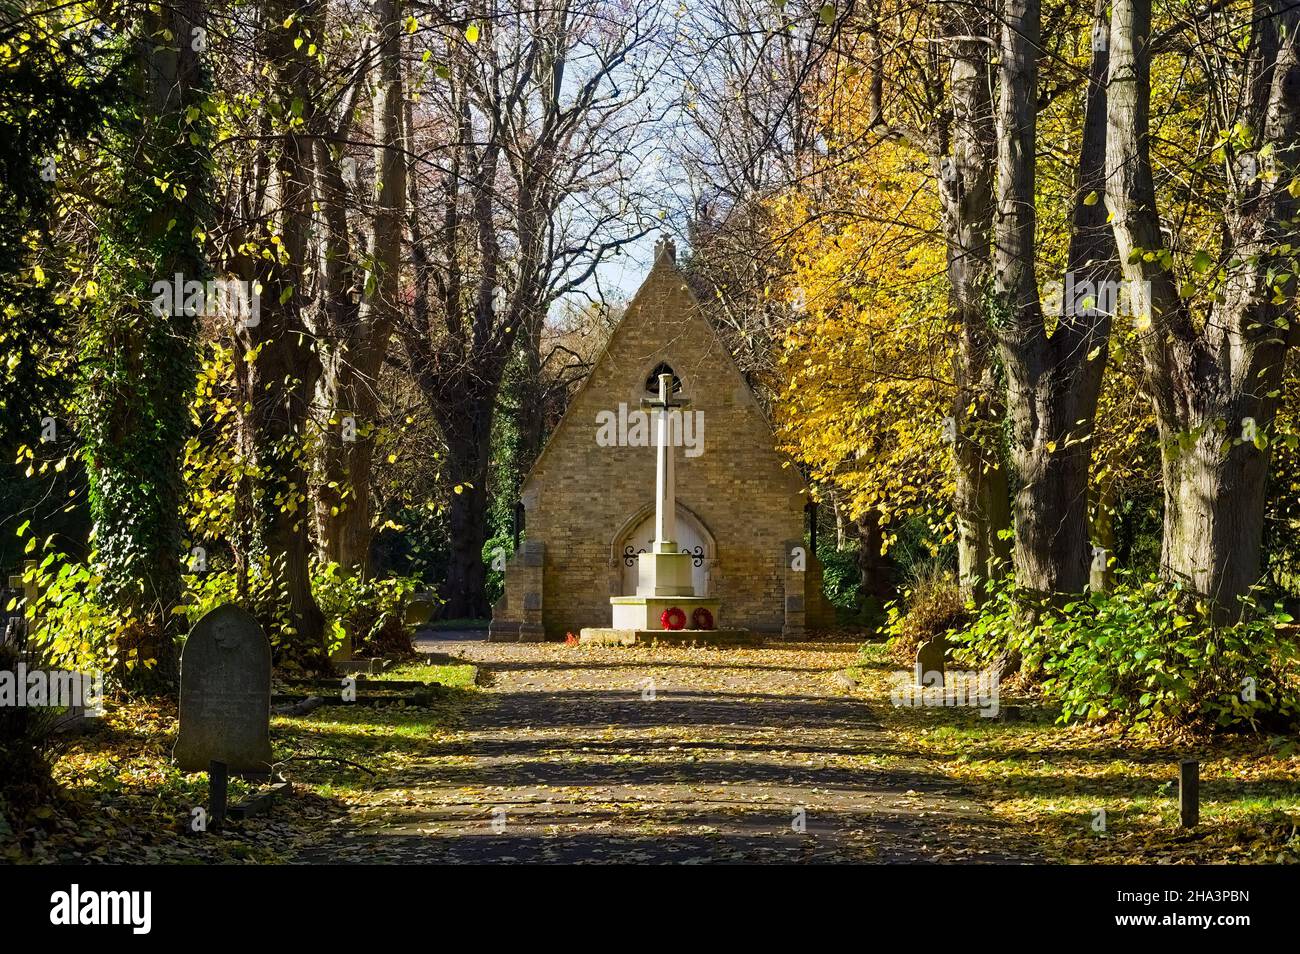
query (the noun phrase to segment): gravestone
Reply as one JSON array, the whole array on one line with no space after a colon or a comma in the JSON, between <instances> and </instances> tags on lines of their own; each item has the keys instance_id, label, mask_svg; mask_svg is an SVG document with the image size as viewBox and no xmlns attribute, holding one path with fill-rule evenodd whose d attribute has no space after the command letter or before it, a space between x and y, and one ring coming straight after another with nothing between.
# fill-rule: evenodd
<instances>
[{"instance_id":1,"label":"gravestone","mask_svg":"<svg viewBox=\"0 0 1300 954\"><path fill-rule=\"evenodd\" d=\"M945 685L944 678L945 666L946 642L941 636L919 644L916 655L915 674L917 684L923 686L941 687Z\"/></svg>"},{"instance_id":2,"label":"gravestone","mask_svg":"<svg viewBox=\"0 0 1300 954\"><path fill-rule=\"evenodd\" d=\"M432 617L437 605L429 595L415 595L406 606L405 615L405 624L419 628L425 626Z\"/></svg>"},{"instance_id":3,"label":"gravestone","mask_svg":"<svg viewBox=\"0 0 1300 954\"><path fill-rule=\"evenodd\" d=\"M272 760L269 732L271 681L271 648L257 620L241 608L230 604L212 610L196 623L182 650L180 689L180 730L173 754L182 771L206 771L212 761L224 762L233 774L268 774Z\"/></svg>"},{"instance_id":4,"label":"gravestone","mask_svg":"<svg viewBox=\"0 0 1300 954\"><path fill-rule=\"evenodd\" d=\"M27 573L8 576L8 588L0 588L0 645L10 645L17 648L24 646L28 628L26 615L29 609L35 606L37 594L35 583L26 579ZM25 570L32 570L36 565L33 561L25 561ZM11 600L14 604L14 609L8 609Z\"/></svg>"}]
</instances>

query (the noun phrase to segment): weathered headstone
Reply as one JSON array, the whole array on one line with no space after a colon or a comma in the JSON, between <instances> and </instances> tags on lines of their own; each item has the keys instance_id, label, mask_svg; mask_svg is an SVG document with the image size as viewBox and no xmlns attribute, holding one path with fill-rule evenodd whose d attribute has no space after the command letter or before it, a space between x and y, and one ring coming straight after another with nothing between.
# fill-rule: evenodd
<instances>
[{"instance_id":1,"label":"weathered headstone","mask_svg":"<svg viewBox=\"0 0 1300 954\"><path fill-rule=\"evenodd\" d=\"M194 627L182 650L180 690L180 730L173 754L180 768L186 771L206 771L212 761L224 762L231 773L268 774L272 757L269 735L271 684L271 652L269 642L255 618L237 606L225 605L208 612Z\"/></svg>"},{"instance_id":2,"label":"weathered headstone","mask_svg":"<svg viewBox=\"0 0 1300 954\"><path fill-rule=\"evenodd\" d=\"M944 686L944 660L946 648L945 641L941 638L935 638L920 644L916 654L915 674L918 685L940 687Z\"/></svg>"},{"instance_id":3,"label":"weathered headstone","mask_svg":"<svg viewBox=\"0 0 1300 954\"><path fill-rule=\"evenodd\" d=\"M436 603L429 596L416 596L407 604L405 612L405 624L417 627L422 627L429 622L436 608Z\"/></svg>"},{"instance_id":4,"label":"weathered headstone","mask_svg":"<svg viewBox=\"0 0 1300 954\"><path fill-rule=\"evenodd\" d=\"M16 648L22 646L25 641L25 619L20 616L11 616L0 621L4 625L0 625L0 645L8 645Z\"/></svg>"}]
</instances>

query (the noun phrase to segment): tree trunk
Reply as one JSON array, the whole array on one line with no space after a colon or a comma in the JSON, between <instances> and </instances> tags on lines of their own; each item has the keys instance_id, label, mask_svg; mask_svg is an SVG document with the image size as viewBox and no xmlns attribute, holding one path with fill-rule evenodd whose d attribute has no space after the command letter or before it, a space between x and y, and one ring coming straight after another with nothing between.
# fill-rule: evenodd
<instances>
[{"instance_id":1,"label":"tree trunk","mask_svg":"<svg viewBox=\"0 0 1300 954\"><path fill-rule=\"evenodd\" d=\"M516 417L517 429L512 478L516 492L521 485L540 453L544 443L546 425L544 392L540 352L540 325L537 332L522 339L528 342L516 395L519 402Z\"/></svg>"},{"instance_id":2,"label":"tree trunk","mask_svg":"<svg viewBox=\"0 0 1300 954\"><path fill-rule=\"evenodd\" d=\"M1162 564L1166 577L1185 583L1193 592L1210 600L1226 618L1235 615L1238 599L1260 582L1266 480L1269 457L1251 444L1241 443L1224 455L1222 434L1211 427L1188 451L1166 455L1163 462L1165 501Z\"/></svg>"},{"instance_id":3,"label":"tree trunk","mask_svg":"<svg viewBox=\"0 0 1300 954\"><path fill-rule=\"evenodd\" d=\"M964 599L981 606L987 598L987 584L1005 574L1010 566L1011 544L1006 534L1010 526L1010 503L1007 473L992 442L1000 419L999 405L989 401L988 387L978 389L980 396L973 395L974 389L960 387L954 403L954 419L963 422L956 427L954 508L957 522L958 582ZM968 352L958 358L961 369L969 371L978 366L977 359ZM977 412L967 417L957 417L973 405Z\"/></svg>"},{"instance_id":4,"label":"tree trunk","mask_svg":"<svg viewBox=\"0 0 1300 954\"><path fill-rule=\"evenodd\" d=\"M1289 188L1300 169L1294 145L1300 128L1300 67L1296 44L1300 9L1281 0L1261 0L1250 9L1247 81L1242 92L1221 90L1236 97L1243 127L1257 132L1258 176L1230 172L1224 222L1224 282L1203 323L1194 322L1166 255L1149 153L1151 0L1114 0L1111 24L1111 73L1108 118L1107 197L1124 276L1143 289L1149 326L1141 337L1143 363L1160 433L1165 495L1162 561L1165 578L1179 581L1208 602L1219 620L1237 619L1247 608L1241 601L1259 580L1270 429L1275 416L1287 349L1300 341L1300 326L1292 319L1296 287L1290 247L1299 205Z\"/></svg>"},{"instance_id":5,"label":"tree trunk","mask_svg":"<svg viewBox=\"0 0 1300 954\"><path fill-rule=\"evenodd\" d=\"M488 480L491 445L490 434L493 417L493 402L466 394L460 407L451 409L455 419L441 421L441 426L448 439L448 475L452 484L448 510L449 559L445 597L448 618L482 619L490 614L486 593L486 568L482 551L488 537Z\"/></svg>"},{"instance_id":6,"label":"tree trunk","mask_svg":"<svg viewBox=\"0 0 1300 954\"><path fill-rule=\"evenodd\" d=\"M293 639L285 649L310 662L323 665L324 618L312 594L310 570L310 518L309 475L303 448L319 364L303 314L307 298L308 238L312 216L313 139L307 133L287 130L269 140L274 155L267 195L255 239L262 242L273 229L279 236L279 256L241 254L234 262L245 276L260 281L262 305L257 323L242 323L236 336L236 367L243 400L243 426L257 466L253 487L260 538L270 558L274 584L287 605ZM307 43L293 44L304 24L320 30L321 4L267 0L263 49L286 100L300 104L306 126L312 118L314 62ZM293 29L281 26L293 14Z\"/></svg>"},{"instance_id":7,"label":"tree trunk","mask_svg":"<svg viewBox=\"0 0 1300 954\"><path fill-rule=\"evenodd\" d=\"M85 436L95 541L104 570L103 596L131 625L118 650L119 671L128 687L144 690L168 688L176 682L183 619L173 614L182 597L184 479L180 468L189 431L189 396L193 387L199 315L168 305L163 315L153 311L154 282L205 281L211 272L196 234L209 228L210 154L206 136L192 137L185 115L204 101L208 79L192 39L205 24L205 5L197 0L183 0L171 6L141 10L125 75L127 103L109 149L123 157L120 190L103 233L100 262L117 286L101 293L82 356L87 381L82 427Z\"/></svg>"},{"instance_id":8,"label":"tree trunk","mask_svg":"<svg viewBox=\"0 0 1300 954\"><path fill-rule=\"evenodd\" d=\"M894 597L896 590L896 568L891 557L883 551L884 535L877 510L870 510L856 521L859 539L858 564L860 572L860 597L875 599L879 605Z\"/></svg>"},{"instance_id":9,"label":"tree trunk","mask_svg":"<svg viewBox=\"0 0 1300 954\"><path fill-rule=\"evenodd\" d=\"M1012 454L1017 473L1023 482L1015 496L1015 565L1017 582L1022 589L1046 597L1083 592L1090 580L1091 541L1087 516L1087 500L1089 473L1089 448L1084 444L1064 453L1053 453L1043 448L1022 446L1023 451ZM1044 425L1060 427L1058 433L1071 431L1074 419L1069 410L1059 414L1060 405L1073 402L1051 401L1040 404Z\"/></svg>"},{"instance_id":10,"label":"tree trunk","mask_svg":"<svg viewBox=\"0 0 1300 954\"><path fill-rule=\"evenodd\" d=\"M237 369L244 406L244 426L257 468L253 483L259 537L270 558L273 577L287 604L296 644L308 659L316 659L324 646L324 618L312 594L310 574L309 500L306 492L308 476L301 445L309 413L312 383L307 370L315 361L304 335L288 331L298 320L295 307L291 305L264 308L255 334L241 335L237 349ZM285 279L264 276L264 293L276 300L286 287Z\"/></svg>"},{"instance_id":11,"label":"tree trunk","mask_svg":"<svg viewBox=\"0 0 1300 954\"><path fill-rule=\"evenodd\" d=\"M1039 54L1040 10L1039 0L1007 0L999 60L998 149L998 211L996 223L994 289L997 303L996 328L1007 381L1007 404L1010 414L1010 456L1017 483L1014 509L1016 578L1020 587L1045 597L1081 593L1089 583L1091 549L1088 520L1088 496L1092 434L1106 356L1110 319L1099 287L1091 297L1075 295L1074 288L1112 280L1114 255L1103 203L1106 122L1105 79L1108 62L1104 48L1094 52L1085 101L1084 129L1077 166L1073 224L1061 313L1050 335L1043 314L1035 265L1036 250L1037 58ZM1104 24L1105 0L1096 0L1094 20Z\"/></svg>"},{"instance_id":12,"label":"tree trunk","mask_svg":"<svg viewBox=\"0 0 1300 954\"><path fill-rule=\"evenodd\" d=\"M952 306L960 327L950 431L953 446L959 582L964 596L978 604L986 597L986 584L1001 574L1010 556L1010 545L1001 532L1009 525L1008 485L1000 444L1001 408L992 365L993 344L984 307L985 286L990 268L990 234L992 222L992 157L993 129L988 46L978 38L987 35L989 25L986 16L964 17L945 4L940 20L950 54L949 77L952 105L951 154L937 156L939 191L947 249L947 271L952 291Z\"/></svg>"},{"instance_id":13,"label":"tree trunk","mask_svg":"<svg viewBox=\"0 0 1300 954\"><path fill-rule=\"evenodd\" d=\"M377 65L372 114L376 178L370 257L374 270L366 279L360 308L343 308L334 313L330 331L337 340L336 351L327 361L321 389L331 418L325 434L322 465L324 478L318 491L318 521L321 553L347 571L369 573L372 513L370 486L378 411L378 380L401 309L400 296L407 185L404 129L404 87L402 75L402 4L396 0L375 0L372 7L377 37ZM348 258L348 265L340 269L339 284L348 284L353 271L346 216L328 232L333 239L330 258ZM325 191L339 196L341 180L333 173ZM348 287L327 290L335 295L353 291ZM346 431L341 424L344 418L351 419Z\"/></svg>"},{"instance_id":14,"label":"tree trunk","mask_svg":"<svg viewBox=\"0 0 1300 954\"><path fill-rule=\"evenodd\" d=\"M321 452L321 474L316 499L318 550L323 560L338 564L346 572L357 571L363 578L369 575L370 564L372 511L370 495L370 481L373 467L374 439L370 431L357 434L355 441L345 441L340 425L332 425L323 432ZM365 407L369 402L341 398L335 392L338 402L332 406L352 408L358 422L373 421L374 409Z\"/></svg>"}]
</instances>

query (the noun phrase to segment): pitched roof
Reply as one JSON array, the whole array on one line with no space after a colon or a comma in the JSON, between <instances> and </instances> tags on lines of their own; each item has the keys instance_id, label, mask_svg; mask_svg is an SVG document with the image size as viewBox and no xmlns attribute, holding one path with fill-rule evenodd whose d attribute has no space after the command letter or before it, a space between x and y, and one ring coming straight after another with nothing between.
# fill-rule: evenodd
<instances>
[{"instance_id":1,"label":"pitched roof","mask_svg":"<svg viewBox=\"0 0 1300 954\"><path fill-rule=\"evenodd\" d=\"M685 275L677 265L673 242L665 239L656 246L656 256L651 269L615 326L588 373L570 400L564 414L553 430L521 485L522 492L542 466L550 450L562 439L562 434L567 431L574 408L578 406L582 397L598 377L597 373L607 361L622 336L640 320L647 301L653 299L661 287L680 302L683 320L701 323L717 345L717 353L725 373L731 374L742 387L752 411L762 420L767 434L771 436L770 446L776 454L776 442L774 432L763 408L729 351L718 337ZM804 492L808 489L796 467L783 468Z\"/></svg>"}]
</instances>

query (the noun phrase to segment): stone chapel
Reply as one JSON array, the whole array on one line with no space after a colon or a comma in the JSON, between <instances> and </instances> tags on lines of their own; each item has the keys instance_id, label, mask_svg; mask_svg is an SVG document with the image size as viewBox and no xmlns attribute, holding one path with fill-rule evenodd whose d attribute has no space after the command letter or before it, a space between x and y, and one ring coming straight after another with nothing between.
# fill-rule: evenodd
<instances>
[{"instance_id":1,"label":"stone chapel","mask_svg":"<svg viewBox=\"0 0 1300 954\"><path fill-rule=\"evenodd\" d=\"M585 628L609 626L612 598L637 593L637 555L651 547L655 536L656 452L635 424L636 411L660 390L659 376L671 373L674 391L689 398L691 419L676 450L676 542L691 557L695 595L722 600L720 627L746 629L757 635L793 637L833 623L833 612L822 593L822 568L803 542L808 490L797 469L776 451L773 431L760 406L677 267L671 241L658 245L653 267L523 483L524 539L506 566L504 594L494 608L489 638L494 641L560 640Z\"/></svg>"}]
</instances>

